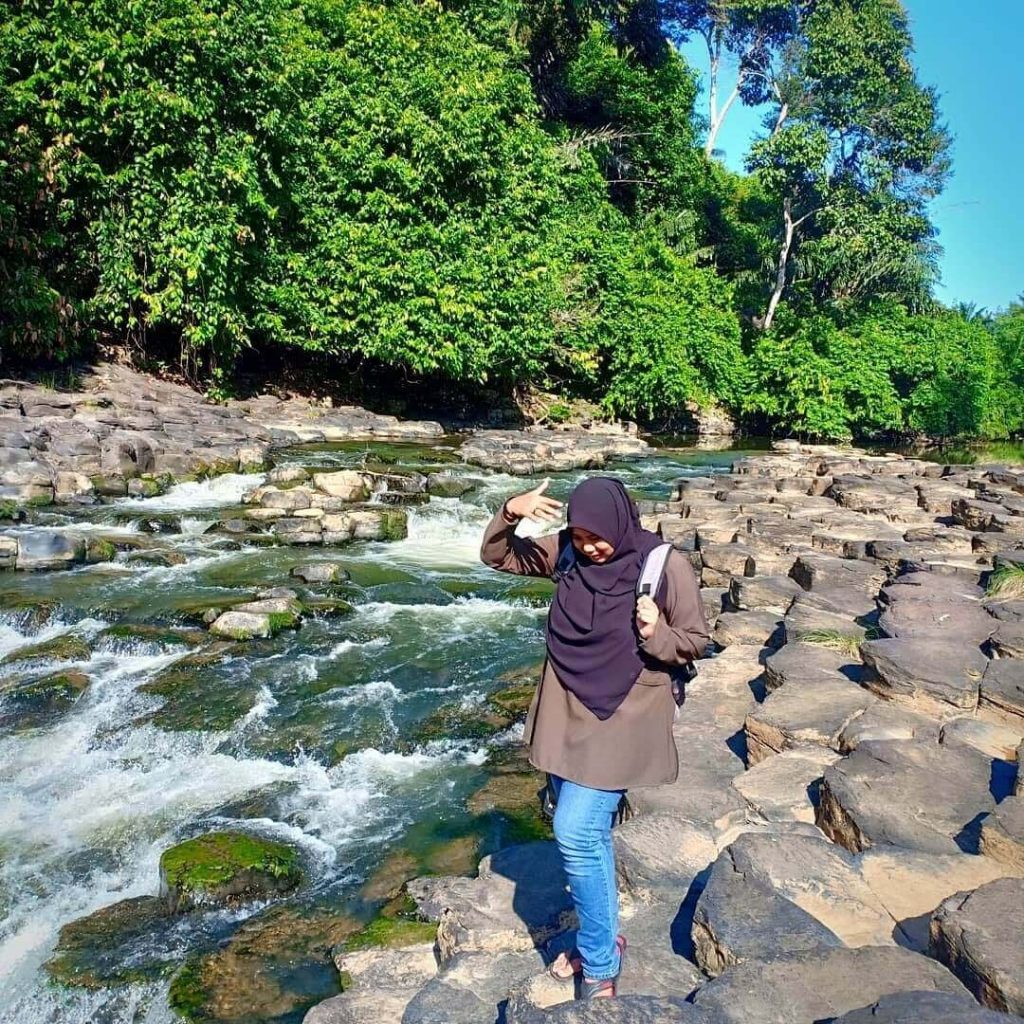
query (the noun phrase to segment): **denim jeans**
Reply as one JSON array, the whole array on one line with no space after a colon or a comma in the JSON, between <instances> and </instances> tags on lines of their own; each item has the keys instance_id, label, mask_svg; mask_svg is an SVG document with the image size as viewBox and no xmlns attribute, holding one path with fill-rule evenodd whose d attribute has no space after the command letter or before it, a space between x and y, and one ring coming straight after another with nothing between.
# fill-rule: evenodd
<instances>
[{"instance_id":1,"label":"denim jeans","mask_svg":"<svg viewBox=\"0 0 1024 1024\"><path fill-rule=\"evenodd\" d=\"M593 789L552 775L552 781L557 803L553 827L579 922L577 943L586 979L601 980L615 977L619 973L620 959L617 945L618 913L618 898L611 833L613 819L624 791L608 791Z\"/></svg>"}]
</instances>

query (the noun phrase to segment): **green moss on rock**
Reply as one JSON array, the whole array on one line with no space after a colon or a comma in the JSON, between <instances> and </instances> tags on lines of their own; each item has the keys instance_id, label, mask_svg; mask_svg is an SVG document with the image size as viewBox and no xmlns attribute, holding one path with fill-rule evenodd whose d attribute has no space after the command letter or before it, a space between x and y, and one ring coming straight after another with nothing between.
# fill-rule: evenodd
<instances>
[{"instance_id":1,"label":"green moss on rock","mask_svg":"<svg viewBox=\"0 0 1024 1024\"><path fill-rule=\"evenodd\" d=\"M25 663L33 661L88 661L91 655L90 645L81 637L73 634L64 634L48 640L21 648L9 654L0 661L0 665L8 665Z\"/></svg>"},{"instance_id":2,"label":"green moss on rock","mask_svg":"<svg viewBox=\"0 0 1024 1024\"><path fill-rule=\"evenodd\" d=\"M54 980L63 984L90 989L96 989L155 979L170 972L174 965L164 960L139 961L136 949L140 941L163 926L164 906L162 901L152 896L143 896L121 901L62 926L54 953L44 968Z\"/></svg>"},{"instance_id":3,"label":"green moss on rock","mask_svg":"<svg viewBox=\"0 0 1024 1024\"><path fill-rule=\"evenodd\" d=\"M296 851L289 846L238 832L214 832L188 840L165 851L160 860L161 892L173 912L198 904L215 903L231 903L250 898L290 892L300 883L302 876Z\"/></svg>"},{"instance_id":4,"label":"green moss on rock","mask_svg":"<svg viewBox=\"0 0 1024 1024\"><path fill-rule=\"evenodd\" d=\"M116 549L113 543L106 539L101 537L89 536L86 541L86 562L91 563L98 563L112 561L116 556Z\"/></svg>"},{"instance_id":5,"label":"green moss on rock","mask_svg":"<svg viewBox=\"0 0 1024 1024\"><path fill-rule=\"evenodd\" d=\"M433 941L437 932L437 924L400 917L391 917L379 916L354 935L348 938L342 945L343 952L373 948L398 948Z\"/></svg>"}]
</instances>

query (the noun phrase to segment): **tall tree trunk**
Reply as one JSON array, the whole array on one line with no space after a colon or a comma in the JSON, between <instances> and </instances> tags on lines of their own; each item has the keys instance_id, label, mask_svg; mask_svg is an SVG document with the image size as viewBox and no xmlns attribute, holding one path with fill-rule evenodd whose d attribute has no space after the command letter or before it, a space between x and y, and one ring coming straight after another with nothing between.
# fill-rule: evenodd
<instances>
[{"instance_id":1,"label":"tall tree trunk","mask_svg":"<svg viewBox=\"0 0 1024 1024\"><path fill-rule=\"evenodd\" d=\"M820 208L813 209L797 219L793 219L792 198L787 196L783 201L784 235L777 262L775 283L764 319L760 326L764 331L771 328L776 311L785 289L788 277L788 263L796 233L802 224L817 213Z\"/></svg>"},{"instance_id":2,"label":"tall tree trunk","mask_svg":"<svg viewBox=\"0 0 1024 1024\"><path fill-rule=\"evenodd\" d=\"M763 330L769 330L772 325L775 313L784 291L787 279L789 255L791 251L795 228L792 216L792 200L788 197L783 200L784 235L777 262L775 283L762 326Z\"/></svg>"}]
</instances>

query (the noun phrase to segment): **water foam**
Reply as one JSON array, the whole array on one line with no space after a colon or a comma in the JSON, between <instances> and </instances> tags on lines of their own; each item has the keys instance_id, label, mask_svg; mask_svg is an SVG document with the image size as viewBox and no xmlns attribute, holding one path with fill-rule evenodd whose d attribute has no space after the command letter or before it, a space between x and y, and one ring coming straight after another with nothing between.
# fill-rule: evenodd
<instances>
[{"instance_id":1,"label":"water foam","mask_svg":"<svg viewBox=\"0 0 1024 1024\"><path fill-rule=\"evenodd\" d=\"M245 493L261 484L267 474L226 474L202 481L180 483L172 486L164 494L148 498L121 498L116 504L136 509L145 509L161 512L193 512L198 509L207 509L240 504Z\"/></svg>"}]
</instances>

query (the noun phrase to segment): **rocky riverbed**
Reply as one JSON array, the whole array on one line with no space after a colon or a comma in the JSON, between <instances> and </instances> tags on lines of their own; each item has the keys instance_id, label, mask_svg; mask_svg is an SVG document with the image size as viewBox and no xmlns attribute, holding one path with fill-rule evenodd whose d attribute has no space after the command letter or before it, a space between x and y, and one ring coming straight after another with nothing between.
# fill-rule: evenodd
<instances>
[{"instance_id":1,"label":"rocky riverbed","mask_svg":"<svg viewBox=\"0 0 1024 1024\"><path fill-rule=\"evenodd\" d=\"M1024 1012L1020 932L1024 883L1024 801L1017 769L1024 726L1024 476L1005 466L968 467L788 444L769 454L662 451L621 426L445 435L441 427L269 398L215 406L184 390L106 368L71 395L11 384L4 393L0 602L0 965L4 973L3 1024L165 1024L170 1021L448 1024L574 1020L741 1022L996 1021ZM689 555L699 576L715 640L675 724L682 771L676 785L631 794L635 816L615 831L630 957L616 1006L572 1007L572 987L550 983L542 966L571 941L573 922L556 856L516 737L543 648L541 626L551 584L491 574L476 561L481 528L503 497L549 473L556 497L597 468L623 477L651 526Z\"/></svg>"}]
</instances>

